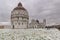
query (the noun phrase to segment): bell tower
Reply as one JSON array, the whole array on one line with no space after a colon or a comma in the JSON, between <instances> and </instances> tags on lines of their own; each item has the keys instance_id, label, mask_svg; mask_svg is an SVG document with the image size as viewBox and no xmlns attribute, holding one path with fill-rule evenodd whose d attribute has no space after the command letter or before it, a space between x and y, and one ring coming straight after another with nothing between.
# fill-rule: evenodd
<instances>
[{"instance_id":1,"label":"bell tower","mask_svg":"<svg viewBox=\"0 0 60 40\"><path fill-rule=\"evenodd\" d=\"M44 19L43 22L43 26L45 29L46 23L46 19Z\"/></svg>"}]
</instances>

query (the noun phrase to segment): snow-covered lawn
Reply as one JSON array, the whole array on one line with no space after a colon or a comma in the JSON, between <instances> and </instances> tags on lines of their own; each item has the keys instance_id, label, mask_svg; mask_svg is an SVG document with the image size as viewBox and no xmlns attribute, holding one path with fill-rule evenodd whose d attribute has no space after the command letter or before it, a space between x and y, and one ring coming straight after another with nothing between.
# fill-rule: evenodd
<instances>
[{"instance_id":1,"label":"snow-covered lawn","mask_svg":"<svg viewBox=\"0 0 60 40\"><path fill-rule=\"evenodd\" d=\"M50 30L44 29L0 29L0 40L60 40L60 31L56 29L48 29Z\"/></svg>"}]
</instances>

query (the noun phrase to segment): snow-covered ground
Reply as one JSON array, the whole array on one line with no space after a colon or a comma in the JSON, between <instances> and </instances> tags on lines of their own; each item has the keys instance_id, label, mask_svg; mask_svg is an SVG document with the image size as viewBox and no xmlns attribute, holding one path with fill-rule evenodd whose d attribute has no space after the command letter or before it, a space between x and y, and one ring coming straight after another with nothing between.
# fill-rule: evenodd
<instances>
[{"instance_id":1,"label":"snow-covered ground","mask_svg":"<svg viewBox=\"0 0 60 40\"><path fill-rule=\"evenodd\" d=\"M0 40L60 40L60 31L57 29L47 29L49 30L45 29L0 29Z\"/></svg>"}]
</instances>

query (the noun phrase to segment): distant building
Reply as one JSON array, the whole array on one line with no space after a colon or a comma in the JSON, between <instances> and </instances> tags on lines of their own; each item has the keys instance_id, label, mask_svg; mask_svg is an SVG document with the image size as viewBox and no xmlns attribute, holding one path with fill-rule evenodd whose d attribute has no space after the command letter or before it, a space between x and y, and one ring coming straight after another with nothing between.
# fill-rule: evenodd
<instances>
[{"instance_id":1,"label":"distant building","mask_svg":"<svg viewBox=\"0 0 60 40\"><path fill-rule=\"evenodd\" d=\"M45 25L46 21L47 20L43 20L42 24L41 22L40 24L39 20L35 20L33 19L29 25L29 28L45 28L46 24Z\"/></svg>"},{"instance_id":2,"label":"distant building","mask_svg":"<svg viewBox=\"0 0 60 40\"><path fill-rule=\"evenodd\" d=\"M4 29L4 25L0 25L0 29Z\"/></svg>"},{"instance_id":3,"label":"distant building","mask_svg":"<svg viewBox=\"0 0 60 40\"><path fill-rule=\"evenodd\" d=\"M11 25L0 25L0 29L12 29Z\"/></svg>"},{"instance_id":4,"label":"distant building","mask_svg":"<svg viewBox=\"0 0 60 40\"><path fill-rule=\"evenodd\" d=\"M49 29L52 28L56 28L60 30L60 25L54 25L50 26L46 26L45 28Z\"/></svg>"},{"instance_id":5,"label":"distant building","mask_svg":"<svg viewBox=\"0 0 60 40\"><path fill-rule=\"evenodd\" d=\"M4 29L12 29L12 26L10 25L4 25Z\"/></svg>"},{"instance_id":6,"label":"distant building","mask_svg":"<svg viewBox=\"0 0 60 40\"><path fill-rule=\"evenodd\" d=\"M44 19L43 22L44 27L46 27L46 19Z\"/></svg>"}]
</instances>

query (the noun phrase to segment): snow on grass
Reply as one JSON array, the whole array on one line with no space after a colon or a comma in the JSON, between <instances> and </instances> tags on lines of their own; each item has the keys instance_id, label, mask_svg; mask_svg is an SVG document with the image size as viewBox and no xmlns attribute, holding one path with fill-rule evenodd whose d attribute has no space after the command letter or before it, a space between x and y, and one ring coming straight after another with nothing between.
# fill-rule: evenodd
<instances>
[{"instance_id":1,"label":"snow on grass","mask_svg":"<svg viewBox=\"0 0 60 40\"><path fill-rule=\"evenodd\" d=\"M56 29L48 29L50 30L44 29L0 29L0 40L60 40L60 31Z\"/></svg>"}]
</instances>

